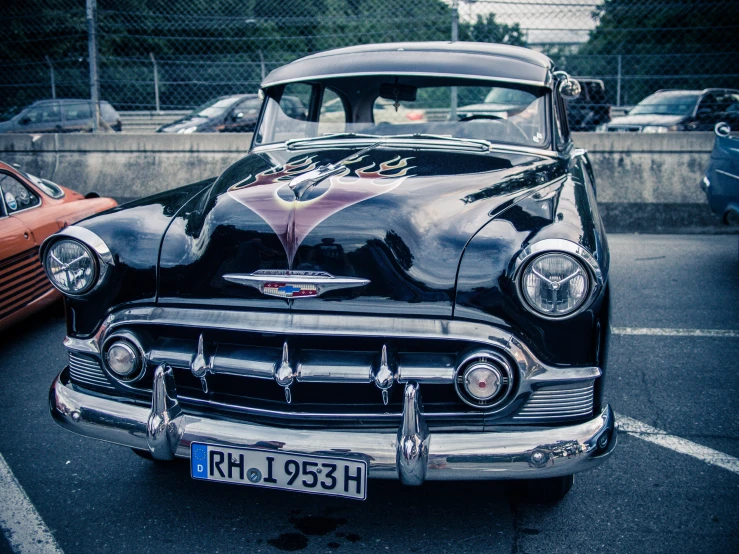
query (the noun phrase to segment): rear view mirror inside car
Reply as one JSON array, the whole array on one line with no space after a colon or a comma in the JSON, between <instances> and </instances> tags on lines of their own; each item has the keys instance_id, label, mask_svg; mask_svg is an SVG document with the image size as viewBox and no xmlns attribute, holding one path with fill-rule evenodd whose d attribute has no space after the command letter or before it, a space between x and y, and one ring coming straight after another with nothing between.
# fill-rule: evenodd
<instances>
[{"instance_id":1,"label":"rear view mirror inside car","mask_svg":"<svg viewBox=\"0 0 739 554\"><path fill-rule=\"evenodd\" d=\"M380 86L380 97L386 99L396 101L416 101L417 87L412 85L408 85L393 83L382 83Z\"/></svg>"}]
</instances>

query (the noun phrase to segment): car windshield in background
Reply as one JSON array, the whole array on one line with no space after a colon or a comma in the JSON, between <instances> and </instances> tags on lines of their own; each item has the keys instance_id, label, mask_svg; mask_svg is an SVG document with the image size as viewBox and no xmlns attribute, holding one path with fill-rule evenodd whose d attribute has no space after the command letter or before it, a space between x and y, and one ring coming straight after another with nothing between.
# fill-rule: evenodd
<instances>
[{"instance_id":1,"label":"car windshield in background","mask_svg":"<svg viewBox=\"0 0 739 554\"><path fill-rule=\"evenodd\" d=\"M654 94L644 99L629 112L630 115L644 115L648 114L665 115L690 115L694 109L699 98L699 94Z\"/></svg>"},{"instance_id":2,"label":"car windshield in background","mask_svg":"<svg viewBox=\"0 0 739 554\"><path fill-rule=\"evenodd\" d=\"M325 81L325 89L305 83L290 83L281 90L269 90L260 127L254 140L257 145L315 138L340 134L350 134L381 137L420 135L434 135L451 138L484 140L491 142L542 148L548 147L550 134L547 122L547 89L517 85L503 86L468 80L438 79L439 86L434 86L434 79L418 77L419 87L413 84L414 78L406 78L409 84L396 84L394 78L377 77L361 89L368 92L356 99L356 86L351 89L342 81ZM295 109L296 98L302 106L321 105L311 120L307 109ZM320 103L313 103L313 95L320 94L323 89ZM353 98L354 105L346 98ZM452 102L456 95L456 107Z\"/></svg>"},{"instance_id":3,"label":"car windshield in background","mask_svg":"<svg viewBox=\"0 0 739 554\"><path fill-rule=\"evenodd\" d=\"M212 118L221 115L241 98L241 96L235 96L231 97L217 99L201 106L194 110L191 114L192 117Z\"/></svg>"}]
</instances>

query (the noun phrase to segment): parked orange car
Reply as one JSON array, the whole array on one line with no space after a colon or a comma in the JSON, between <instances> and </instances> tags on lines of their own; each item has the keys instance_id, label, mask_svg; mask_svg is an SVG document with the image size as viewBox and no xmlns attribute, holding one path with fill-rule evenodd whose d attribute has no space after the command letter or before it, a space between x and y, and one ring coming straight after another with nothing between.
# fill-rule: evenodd
<instances>
[{"instance_id":1,"label":"parked orange car","mask_svg":"<svg viewBox=\"0 0 739 554\"><path fill-rule=\"evenodd\" d=\"M84 218L116 206L115 200L108 198L87 198L74 191L28 174L0 161L0 331L60 298L61 294L50 284L38 257L39 248L44 239L61 229Z\"/></svg>"}]
</instances>

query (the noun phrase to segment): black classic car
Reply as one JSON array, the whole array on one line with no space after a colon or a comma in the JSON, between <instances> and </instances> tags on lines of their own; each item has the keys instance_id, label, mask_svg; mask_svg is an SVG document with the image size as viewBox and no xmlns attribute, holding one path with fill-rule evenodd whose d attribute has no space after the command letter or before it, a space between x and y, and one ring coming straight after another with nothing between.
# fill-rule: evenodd
<instances>
[{"instance_id":1,"label":"black classic car","mask_svg":"<svg viewBox=\"0 0 739 554\"><path fill-rule=\"evenodd\" d=\"M356 46L308 56L273 71L261 84L264 100L250 153L219 176L134 202L67 228L45 242L40 255L50 279L66 295L68 365L55 380L49 393L52 417L67 430L129 447L152 460L190 458L192 478L365 499L368 477L395 479L412 486L428 480L516 480L538 499L557 500L569 491L574 473L595 467L610 455L617 441L614 413L603 400L609 333L609 250L595 200L595 183L587 154L573 145L566 123L564 97L575 95L579 86L543 55L523 48L477 43L406 43ZM518 101L512 110L461 121L374 117L377 109L453 109L454 97L481 103L493 87L516 90ZM295 96L308 108L306 117L292 118L282 100ZM344 112L322 121L322 107L338 98Z\"/></svg>"}]
</instances>

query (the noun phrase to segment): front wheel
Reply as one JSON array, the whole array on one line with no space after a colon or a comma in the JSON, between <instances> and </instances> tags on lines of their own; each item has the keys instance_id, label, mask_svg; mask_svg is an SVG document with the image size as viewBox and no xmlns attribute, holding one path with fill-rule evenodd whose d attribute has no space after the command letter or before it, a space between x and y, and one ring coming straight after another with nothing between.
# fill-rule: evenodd
<instances>
[{"instance_id":1,"label":"front wheel","mask_svg":"<svg viewBox=\"0 0 739 554\"><path fill-rule=\"evenodd\" d=\"M574 482L574 475L542 479L534 479L521 481L516 483L516 492L524 500L532 503L543 504L553 504L562 500L570 490Z\"/></svg>"}]
</instances>

